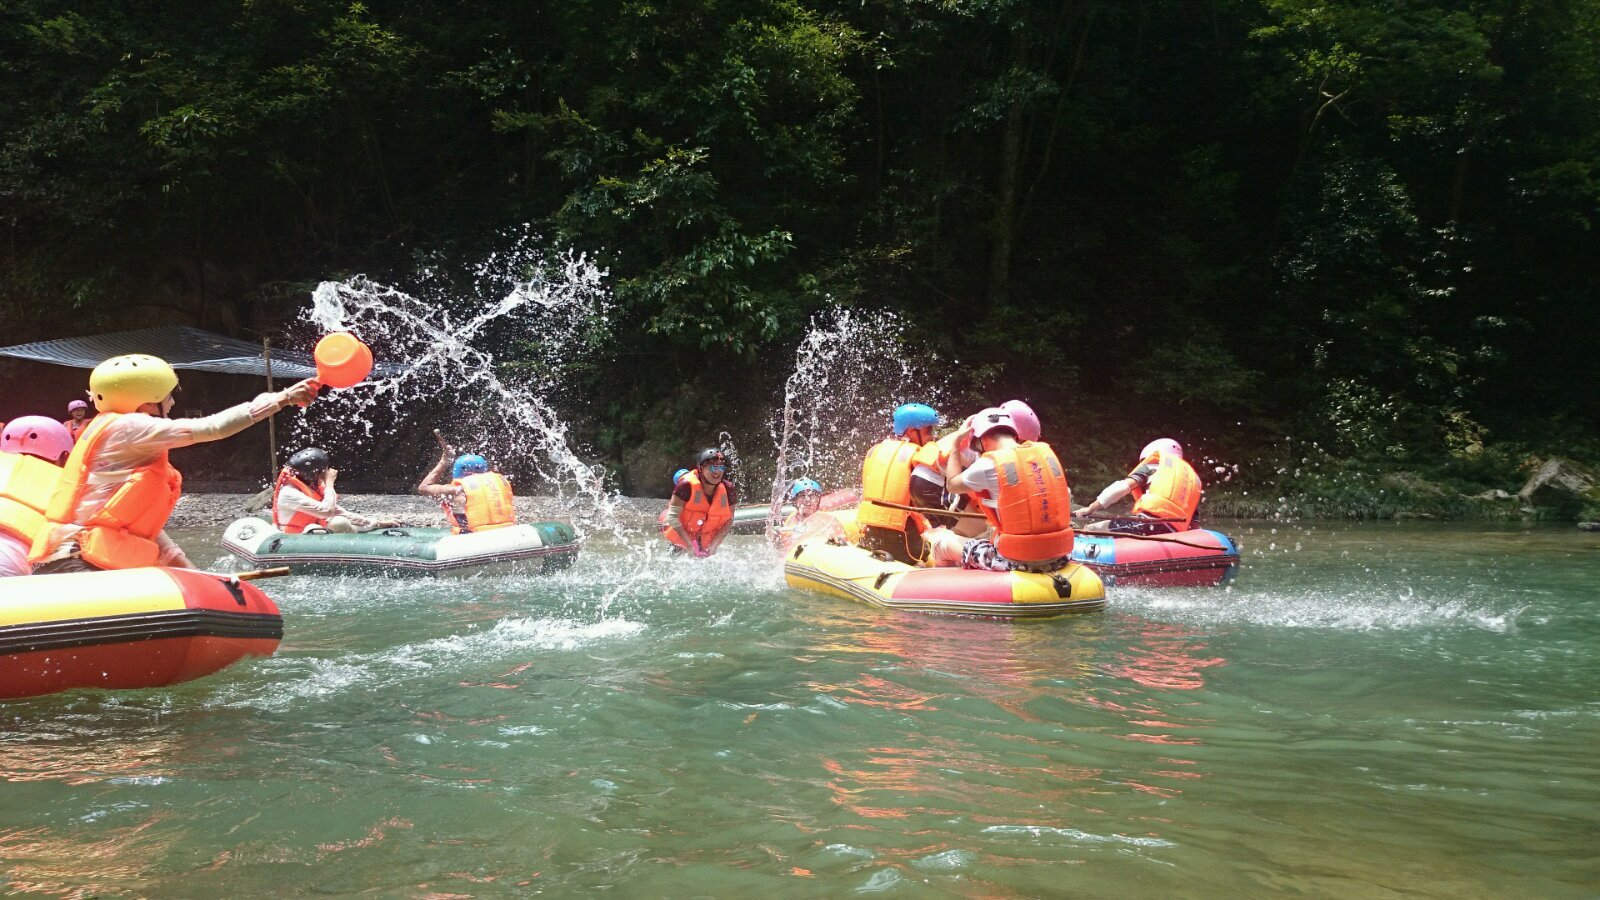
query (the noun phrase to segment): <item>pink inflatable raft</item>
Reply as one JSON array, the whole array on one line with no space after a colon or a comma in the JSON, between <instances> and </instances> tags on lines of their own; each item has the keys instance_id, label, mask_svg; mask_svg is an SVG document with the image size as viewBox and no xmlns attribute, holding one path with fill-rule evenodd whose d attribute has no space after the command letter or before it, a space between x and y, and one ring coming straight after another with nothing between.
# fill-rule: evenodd
<instances>
[{"instance_id":1,"label":"pink inflatable raft","mask_svg":"<svg viewBox=\"0 0 1600 900\"><path fill-rule=\"evenodd\" d=\"M1182 586L1215 586L1227 582L1238 572L1239 550L1231 538L1219 532L1203 529L1146 537L1079 531L1075 535L1073 558L1097 572L1108 585Z\"/></svg>"}]
</instances>

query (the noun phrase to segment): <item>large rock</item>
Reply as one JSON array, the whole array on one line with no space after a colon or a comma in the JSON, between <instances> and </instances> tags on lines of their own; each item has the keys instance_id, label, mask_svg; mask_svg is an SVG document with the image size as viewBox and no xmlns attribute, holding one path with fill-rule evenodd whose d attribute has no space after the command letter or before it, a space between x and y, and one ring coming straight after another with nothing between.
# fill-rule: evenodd
<instances>
[{"instance_id":1,"label":"large rock","mask_svg":"<svg viewBox=\"0 0 1600 900\"><path fill-rule=\"evenodd\" d=\"M1522 502L1537 512L1561 516L1576 516L1586 504L1600 503L1600 474L1590 467L1564 458L1552 457L1543 463L1518 493Z\"/></svg>"},{"instance_id":2,"label":"large rock","mask_svg":"<svg viewBox=\"0 0 1600 900\"><path fill-rule=\"evenodd\" d=\"M622 463L628 491L634 495L667 497L672 488L671 477L676 468L692 467L693 457L689 454L673 454L653 443L645 443L624 449Z\"/></svg>"},{"instance_id":3,"label":"large rock","mask_svg":"<svg viewBox=\"0 0 1600 900\"><path fill-rule=\"evenodd\" d=\"M1387 488L1405 494L1420 497L1441 498L1447 496L1448 492L1438 485L1424 479L1415 473L1407 472L1397 472L1384 475L1379 481Z\"/></svg>"}]
</instances>

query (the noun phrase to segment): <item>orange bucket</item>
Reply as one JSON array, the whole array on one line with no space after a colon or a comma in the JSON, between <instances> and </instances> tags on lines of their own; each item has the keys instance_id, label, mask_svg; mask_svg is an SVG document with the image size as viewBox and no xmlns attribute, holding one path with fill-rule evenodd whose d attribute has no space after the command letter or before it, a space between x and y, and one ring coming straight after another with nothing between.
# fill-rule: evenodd
<instances>
[{"instance_id":1,"label":"orange bucket","mask_svg":"<svg viewBox=\"0 0 1600 900\"><path fill-rule=\"evenodd\" d=\"M318 342L314 351L318 382L333 388L349 388L365 380L372 370L374 365L372 351L360 340L348 332L335 332L327 335Z\"/></svg>"}]
</instances>

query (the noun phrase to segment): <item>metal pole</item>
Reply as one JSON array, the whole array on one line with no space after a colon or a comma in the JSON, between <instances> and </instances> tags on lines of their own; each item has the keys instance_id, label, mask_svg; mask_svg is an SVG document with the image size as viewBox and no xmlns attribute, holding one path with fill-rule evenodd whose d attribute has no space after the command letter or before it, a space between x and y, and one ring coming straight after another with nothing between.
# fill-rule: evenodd
<instances>
[{"instance_id":1,"label":"metal pole","mask_svg":"<svg viewBox=\"0 0 1600 900\"><path fill-rule=\"evenodd\" d=\"M279 469L277 455L275 427L275 415L268 418L269 454L271 468L269 472L269 481L277 477ZM266 386L267 392L271 393L274 389L272 367L272 362L269 339L263 335L262 341L265 364Z\"/></svg>"}]
</instances>

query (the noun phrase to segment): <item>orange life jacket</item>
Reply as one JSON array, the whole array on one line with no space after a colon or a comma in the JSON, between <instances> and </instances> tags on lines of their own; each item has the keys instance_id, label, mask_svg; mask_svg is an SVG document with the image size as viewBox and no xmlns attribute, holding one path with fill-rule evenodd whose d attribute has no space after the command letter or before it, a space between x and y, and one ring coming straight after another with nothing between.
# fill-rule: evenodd
<instances>
[{"instance_id":1,"label":"orange life jacket","mask_svg":"<svg viewBox=\"0 0 1600 900\"><path fill-rule=\"evenodd\" d=\"M1190 527L1202 497L1202 486L1197 473L1186 460L1175 456L1168 458L1156 453L1157 471L1150 477L1148 488L1142 489L1134 482L1133 494L1136 500L1132 512L1156 518L1179 520L1173 526L1182 531Z\"/></svg>"},{"instance_id":2,"label":"orange life jacket","mask_svg":"<svg viewBox=\"0 0 1600 900\"><path fill-rule=\"evenodd\" d=\"M461 517L451 506L448 498L440 498L454 534L492 530L516 524L513 492L508 480L499 472L473 473L451 482L463 491L465 506L465 527L462 526Z\"/></svg>"},{"instance_id":3,"label":"orange life jacket","mask_svg":"<svg viewBox=\"0 0 1600 900\"><path fill-rule=\"evenodd\" d=\"M941 479L944 474L946 464L949 458L955 451L955 432L935 440L918 448L913 459L913 466L925 466L939 473Z\"/></svg>"},{"instance_id":4,"label":"orange life jacket","mask_svg":"<svg viewBox=\"0 0 1600 900\"><path fill-rule=\"evenodd\" d=\"M285 468L280 472L274 486L273 501L273 522L281 531L298 534L313 526L326 527L329 517L318 516L304 510L294 510L285 523L279 507L279 497L284 486L288 485L293 486L312 499L321 501L325 495L320 489L311 487L291 473L291 469Z\"/></svg>"},{"instance_id":5,"label":"orange life jacket","mask_svg":"<svg viewBox=\"0 0 1600 900\"><path fill-rule=\"evenodd\" d=\"M67 428L74 442L76 442L93 418L87 416L82 420L68 419L62 421L63 426Z\"/></svg>"},{"instance_id":6,"label":"orange life jacket","mask_svg":"<svg viewBox=\"0 0 1600 900\"><path fill-rule=\"evenodd\" d=\"M96 416L73 448L45 513L48 524L35 538L30 559L39 563L54 550L54 526L77 525L82 527L75 537L82 560L102 569L123 569L156 565L161 551L156 541L181 496L182 475L169 463L167 451L161 451L151 462L134 470L115 490L100 510L83 521L78 521L78 505L89 486L90 468L105 439L106 431L122 414L102 413Z\"/></svg>"},{"instance_id":7,"label":"orange life jacket","mask_svg":"<svg viewBox=\"0 0 1600 900\"><path fill-rule=\"evenodd\" d=\"M6 533L30 543L48 525L44 514L62 471L58 466L26 454L0 453L0 533Z\"/></svg>"},{"instance_id":8,"label":"orange life jacket","mask_svg":"<svg viewBox=\"0 0 1600 900\"><path fill-rule=\"evenodd\" d=\"M685 531L703 546L707 544L732 523L733 513L725 484L718 482L711 497L707 497L696 471L690 471L680 483L689 483L691 495L679 517ZM670 526L671 501L660 519L663 536L670 542L686 550L693 550L693 546L686 546L677 531Z\"/></svg>"},{"instance_id":9,"label":"orange life jacket","mask_svg":"<svg viewBox=\"0 0 1600 900\"><path fill-rule=\"evenodd\" d=\"M996 526L995 548L1006 559L1027 563L1044 562L1068 556L1072 553L1074 533L1070 523L1071 505L1069 485L1057 457L1049 445L1041 442L1025 442L983 454L994 464L998 483L997 508L990 513Z\"/></svg>"},{"instance_id":10,"label":"orange life jacket","mask_svg":"<svg viewBox=\"0 0 1600 900\"><path fill-rule=\"evenodd\" d=\"M857 511L857 521L862 527L871 526L903 532L907 529L908 512L877 504L869 501L881 500L902 505L912 505L910 484L914 458L919 449L918 445L902 438L890 436L869 450L863 464L861 502Z\"/></svg>"}]
</instances>

